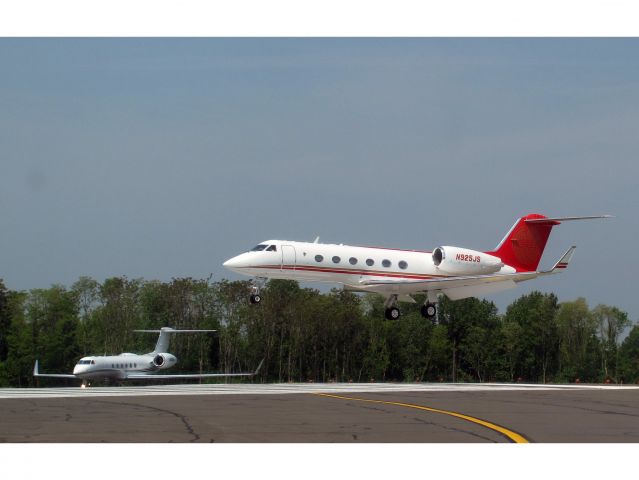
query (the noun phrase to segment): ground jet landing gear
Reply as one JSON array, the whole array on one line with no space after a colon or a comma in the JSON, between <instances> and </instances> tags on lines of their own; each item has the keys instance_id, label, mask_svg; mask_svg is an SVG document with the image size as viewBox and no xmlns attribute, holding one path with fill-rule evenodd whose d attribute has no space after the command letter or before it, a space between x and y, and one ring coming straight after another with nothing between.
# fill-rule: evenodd
<instances>
[{"instance_id":1,"label":"ground jet landing gear","mask_svg":"<svg viewBox=\"0 0 639 480\"><path fill-rule=\"evenodd\" d=\"M264 281L261 279L258 281L253 281L252 283L251 290L251 294L249 298L251 304L259 304L262 300L262 298L260 294L260 287L263 286Z\"/></svg>"},{"instance_id":2,"label":"ground jet landing gear","mask_svg":"<svg viewBox=\"0 0 639 480\"><path fill-rule=\"evenodd\" d=\"M396 320L400 318L401 314L400 310L396 307L397 299L397 295L392 295L386 300L385 305L385 318L389 320Z\"/></svg>"},{"instance_id":3,"label":"ground jet landing gear","mask_svg":"<svg viewBox=\"0 0 639 480\"><path fill-rule=\"evenodd\" d=\"M436 326L437 322L436 316L437 312L436 304L428 302L430 303L425 303L421 308L420 310L423 317L430 319L433 323Z\"/></svg>"}]
</instances>

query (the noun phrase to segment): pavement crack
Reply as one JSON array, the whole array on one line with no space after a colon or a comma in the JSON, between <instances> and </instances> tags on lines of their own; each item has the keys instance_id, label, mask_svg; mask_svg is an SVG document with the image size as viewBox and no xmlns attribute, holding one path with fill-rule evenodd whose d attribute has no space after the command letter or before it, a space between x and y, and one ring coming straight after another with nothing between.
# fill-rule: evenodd
<instances>
[{"instance_id":1,"label":"pavement crack","mask_svg":"<svg viewBox=\"0 0 639 480\"><path fill-rule=\"evenodd\" d=\"M188 443L193 443L200 440L200 435L196 433L193 427L189 422L186 416L174 411L169 410L142 404L141 403L119 402L99 400L98 399L97 403L101 403L117 405L123 405L139 407L175 416L177 418L184 424L185 428L189 435L194 436ZM169 442L173 442L170 439Z\"/></svg>"},{"instance_id":2,"label":"pavement crack","mask_svg":"<svg viewBox=\"0 0 639 480\"><path fill-rule=\"evenodd\" d=\"M450 431L466 434L476 437L491 443L499 443L494 439L466 429L458 428L444 425L440 423L429 421L425 419L417 417L404 416L404 418L411 419L421 423L434 426Z\"/></svg>"}]
</instances>

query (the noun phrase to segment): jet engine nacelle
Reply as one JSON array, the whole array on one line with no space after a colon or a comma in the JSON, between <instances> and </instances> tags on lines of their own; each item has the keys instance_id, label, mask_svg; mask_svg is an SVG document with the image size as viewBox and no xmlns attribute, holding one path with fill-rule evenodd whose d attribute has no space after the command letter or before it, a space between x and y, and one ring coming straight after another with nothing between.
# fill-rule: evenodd
<instances>
[{"instance_id":1,"label":"jet engine nacelle","mask_svg":"<svg viewBox=\"0 0 639 480\"><path fill-rule=\"evenodd\" d=\"M494 273L500 270L504 265L500 258L482 252L451 246L442 246L435 249L432 254L433 263L441 273L460 275L477 275Z\"/></svg>"},{"instance_id":2,"label":"jet engine nacelle","mask_svg":"<svg viewBox=\"0 0 639 480\"><path fill-rule=\"evenodd\" d=\"M160 369L165 369L170 367L174 365L177 361L176 357L170 354L166 353L158 353L153 357L152 364L155 368Z\"/></svg>"}]
</instances>

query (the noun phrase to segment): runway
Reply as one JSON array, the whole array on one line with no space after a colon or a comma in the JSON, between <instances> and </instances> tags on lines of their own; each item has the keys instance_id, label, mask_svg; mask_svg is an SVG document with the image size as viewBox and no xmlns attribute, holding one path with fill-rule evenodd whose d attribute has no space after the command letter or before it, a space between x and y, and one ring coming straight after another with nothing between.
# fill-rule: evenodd
<instances>
[{"instance_id":1,"label":"runway","mask_svg":"<svg viewBox=\"0 0 639 480\"><path fill-rule=\"evenodd\" d=\"M444 442L516 442L639 442L639 386L483 384L399 384L240 384L166 385L89 388L0 389L0 442Z\"/></svg>"}]
</instances>

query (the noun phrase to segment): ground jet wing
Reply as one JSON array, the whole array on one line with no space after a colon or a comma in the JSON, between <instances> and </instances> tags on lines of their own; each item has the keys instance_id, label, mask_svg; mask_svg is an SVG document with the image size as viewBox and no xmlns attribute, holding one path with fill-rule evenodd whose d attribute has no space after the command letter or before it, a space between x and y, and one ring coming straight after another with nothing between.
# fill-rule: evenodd
<instances>
[{"instance_id":1,"label":"ground jet wing","mask_svg":"<svg viewBox=\"0 0 639 480\"><path fill-rule=\"evenodd\" d=\"M262 360L254 372L242 373L216 373L194 374L150 374L132 373L127 375L126 378L131 380L140 379L176 379L213 378L238 377L252 377L257 375L264 361Z\"/></svg>"},{"instance_id":2,"label":"ground jet wing","mask_svg":"<svg viewBox=\"0 0 639 480\"><path fill-rule=\"evenodd\" d=\"M39 373L39 361L37 360L36 359L33 372L33 376L36 377L40 377L61 378L71 378L75 379L79 378L75 375L71 374L45 374Z\"/></svg>"}]
</instances>

